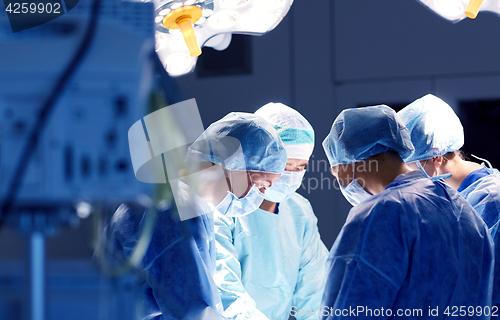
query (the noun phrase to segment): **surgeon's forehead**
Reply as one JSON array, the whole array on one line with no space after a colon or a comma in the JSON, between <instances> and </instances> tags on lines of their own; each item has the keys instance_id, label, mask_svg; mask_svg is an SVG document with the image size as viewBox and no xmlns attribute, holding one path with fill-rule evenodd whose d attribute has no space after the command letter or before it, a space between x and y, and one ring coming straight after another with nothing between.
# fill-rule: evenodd
<instances>
[{"instance_id":1,"label":"surgeon's forehead","mask_svg":"<svg viewBox=\"0 0 500 320\"><path fill-rule=\"evenodd\" d=\"M348 163L350 164L341 164L334 166L331 167L331 173L337 178L339 178L339 172L352 172L353 167L353 163Z\"/></svg>"}]
</instances>

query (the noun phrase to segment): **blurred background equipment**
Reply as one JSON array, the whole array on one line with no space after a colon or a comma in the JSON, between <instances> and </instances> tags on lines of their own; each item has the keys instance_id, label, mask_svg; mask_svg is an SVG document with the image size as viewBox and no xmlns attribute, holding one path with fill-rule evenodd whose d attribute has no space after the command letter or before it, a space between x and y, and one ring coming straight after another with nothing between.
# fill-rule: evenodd
<instances>
[{"instance_id":1,"label":"blurred background equipment","mask_svg":"<svg viewBox=\"0 0 500 320\"><path fill-rule=\"evenodd\" d=\"M171 76L181 76L194 70L197 58L201 53L201 48L205 46L220 50L226 49L230 43L232 34L239 34L262 35L272 30L278 25L288 12L294 0L154 0L155 10L156 49L159 56L166 69Z\"/></svg>"},{"instance_id":2,"label":"blurred background equipment","mask_svg":"<svg viewBox=\"0 0 500 320\"><path fill-rule=\"evenodd\" d=\"M468 17L468 18L475 19L480 11L486 11L495 13L500 16L500 1L496 0L416 0L420 2L432 11L445 19L450 21L456 23Z\"/></svg>"},{"instance_id":3,"label":"blurred background equipment","mask_svg":"<svg viewBox=\"0 0 500 320\"><path fill-rule=\"evenodd\" d=\"M74 267L75 273L65 265L49 264L46 271L46 238L63 227L76 226L93 212L103 214L116 209L120 203L140 204L140 195L151 195L151 186L135 180L131 164L126 132L131 125L149 111L155 79L154 28L154 9L152 3L139 3L116 0L108 1L81 1L74 9L55 20L31 29L13 34L6 15L0 17L0 153L0 232L6 233L6 228L29 235L27 262L21 265L7 262L2 267L1 279L8 279L7 283L0 281L5 293L0 300L0 319L66 319L68 314L60 310L78 303L69 301L81 284L98 293L86 295L84 290L73 296L74 300L95 299L94 309L79 313L71 310L71 319L113 319L116 313L119 319L133 318L133 312L122 313L124 304L97 308L100 294L107 285L110 291L119 290L121 279L102 280L96 272L88 269L77 275L84 267ZM57 274L88 277L66 285L64 299L47 304L45 295L54 298L54 279L49 276L55 269ZM175 92L171 90L165 99L173 101ZM126 304L133 308L135 299Z\"/></svg>"},{"instance_id":4,"label":"blurred background equipment","mask_svg":"<svg viewBox=\"0 0 500 320\"><path fill-rule=\"evenodd\" d=\"M131 124L146 113L153 79L152 73L153 27L151 21L153 13L152 5L147 3L122 2L118 1L102 1L96 31L88 52L71 78L62 86L45 128L38 138L38 144L17 197L19 202L36 205L55 203L72 205L77 198L92 201L122 202L134 199L145 187L134 179L132 171L126 133ZM82 1L72 11L57 19L33 29L14 34L9 30L6 20L2 25L0 40L2 45L0 68L0 129L2 149L0 167L0 195L3 200L12 181L11 177L31 131L40 116L40 110L56 85L61 75L66 69L85 33L88 24L92 1Z\"/></svg>"}]
</instances>

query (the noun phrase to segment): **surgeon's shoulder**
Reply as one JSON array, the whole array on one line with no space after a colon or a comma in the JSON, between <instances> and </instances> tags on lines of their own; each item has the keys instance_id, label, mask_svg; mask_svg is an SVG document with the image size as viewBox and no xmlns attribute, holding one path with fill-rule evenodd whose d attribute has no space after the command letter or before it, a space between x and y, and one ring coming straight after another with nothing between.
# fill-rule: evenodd
<instances>
[{"instance_id":1,"label":"surgeon's shoulder","mask_svg":"<svg viewBox=\"0 0 500 320\"><path fill-rule=\"evenodd\" d=\"M226 216L222 214L216 209L213 212L214 224L216 234L221 228L224 229L228 228L232 230L233 230L236 223L237 218Z\"/></svg>"},{"instance_id":2,"label":"surgeon's shoulder","mask_svg":"<svg viewBox=\"0 0 500 320\"><path fill-rule=\"evenodd\" d=\"M497 171L499 170L493 169L495 170L488 169L492 173L479 179L474 183L470 186L474 189L478 191L482 190L487 191L487 193L491 196L496 195L494 196L499 196L500 192L500 172Z\"/></svg>"},{"instance_id":3,"label":"surgeon's shoulder","mask_svg":"<svg viewBox=\"0 0 500 320\"><path fill-rule=\"evenodd\" d=\"M496 169L492 170L488 170L494 173L481 178L476 181L465 189L460 192L474 208L490 228L500 220L500 175Z\"/></svg>"},{"instance_id":4,"label":"surgeon's shoulder","mask_svg":"<svg viewBox=\"0 0 500 320\"><path fill-rule=\"evenodd\" d=\"M121 204L116 210L111 219L111 223L115 224L118 223L119 223L127 219L130 214L130 208L125 204Z\"/></svg>"},{"instance_id":5,"label":"surgeon's shoulder","mask_svg":"<svg viewBox=\"0 0 500 320\"><path fill-rule=\"evenodd\" d=\"M288 202L292 202L297 205L306 206L311 206L309 200L300 194L296 192L286 200Z\"/></svg>"},{"instance_id":6,"label":"surgeon's shoulder","mask_svg":"<svg viewBox=\"0 0 500 320\"><path fill-rule=\"evenodd\" d=\"M393 190L384 190L384 191L359 204L351 209L348 216L347 221L357 221L361 223L365 221L377 220L380 221L392 221L399 220L402 218L407 218L402 214L406 212L406 204L400 192Z\"/></svg>"},{"instance_id":7,"label":"surgeon's shoulder","mask_svg":"<svg viewBox=\"0 0 500 320\"><path fill-rule=\"evenodd\" d=\"M137 234L140 222L143 218L144 212L142 211L133 210L125 204L121 204L117 209L111 218L109 227L112 234L122 234L126 238L134 236Z\"/></svg>"},{"instance_id":8,"label":"surgeon's shoulder","mask_svg":"<svg viewBox=\"0 0 500 320\"><path fill-rule=\"evenodd\" d=\"M500 211L500 174L490 174L492 175L485 176L479 179L460 192L467 200L470 203L475 207L479 205L484 205L488 203L490 207L492 203L496 205Z\"/></svg>"},{"instance_id":9,"label":"surgeon's shoulder","mask_svg":"<svg viewBox=\"0 0 500 320\"><path fill-rule=\"evenodd\" d=\"M317 218L314 213L312 206L308 199L296 192L292 196L285 201L285 203L279 204L284 208L285 206L289 207L291 213L295 215L303 215L308 218L311 222L315 223L317 222Z\"/></svg>"}]
</instances>

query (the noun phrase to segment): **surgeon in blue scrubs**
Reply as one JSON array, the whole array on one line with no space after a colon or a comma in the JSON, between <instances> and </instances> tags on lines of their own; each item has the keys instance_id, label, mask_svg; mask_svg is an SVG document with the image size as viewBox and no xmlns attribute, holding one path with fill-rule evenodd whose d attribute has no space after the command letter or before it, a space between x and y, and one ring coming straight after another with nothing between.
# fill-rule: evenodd
<instances>
[{"instance_id":1,"label":"surgeon in blue scrubs","mask_svg":"<svg viewBox=\"0 0 500 320\"><path fill-rule=\"evenodd\" d=\"M328 252L320 237L317 226L317 219L308 200L296 192L301 185L305 170L314 147L314 130L307 120L297 111L281 103L268 103L254 113L263 117L275 128L284 144L287 154L287 165L279 180L265 192L265 199L260 208L249 214L242 217L216 216L215 223L217 246L217 267L215 281L221 292L221 297L225 311L224 315L231 319L269 319L273 320L288 319L291 313L298 320L317 319L326 276L325 264Z\"/></svg>"},{"instance_id":2,"label":"surgeon in blue scrubs","mask_svg":"<svg viewBox=\"0 0 500 320\"><path fill-rule=\"evenodd\" d=\"M175 210L166 205L158 208L158 217L152 234L150 243L137 271L142 277L142 287L143 299L141 311L143 319L179 319L210 320L225 319L221 316L222 306L218 290L213 281L215 266L215 247L213 215L241 216L249 213L258 208L264 199L264 191L278 180L286 164L286 153L282 143L274 128L261 117L247 113L232 113L212 124L188 149L186 161L200 164L200 171L195 173L201 178L194 194L188 185L181 181L179 186L171 186L178 188L180 195L176 200L176 207L193 205L195 215L187 219L182 217L181 210ZM137 245L148 219L145 214L136 214L124 205L115 212L110 225L111 243L115 250L115 256L121 256L123 260L130 260Z\"/></svg>"},{"instance_id":3,"label":"surgeon in blue scrubs","mask_svg":"<svg viewBox=\"0 0 500 320\"><path fill-rule=\"evenodd\" d=\"M468 319L490 319L483 311L485 307L491 312L491 289L493 278L493 243L487 227L468 202L455 190L440 179L433 180L427 177L419 170L415 171L402 161L414 152L409 132L394 110L384 105L378 106L343 110L335 120L329 134L324 140L323 145L331 166L333 175L338 179L342 192L354 206L350 211L346 221L330 252L327 264L328 277L323 298L321 319L364 318L444 319L452 315L455 306L459 310L473 307L481 312L466 315Z\"/></svg>"},{"instance_id":4,"label":"surgeon in blue scrubs","mask_svg":"<svg viewBox=\"0 0 500 320\"><path fill-rule=\"evenodd\" d=\"M500 307L500 235L498 231L500 220L500 172L496 169L492 168L488 161L489 167L470 161L464 160L462 154L459 149L464 145L464 131L459 119L451 107L445 102L436 96L429 94L404 107L398 114L410 132L412 142L415 148L414 154L404 160L408 163L420 166L430 177L450 175L446 180L449 185L460 192L474 208L484 221L489 229L495 244L495 273L493 289L493 305Z\"/></svg>"}]
</instances>

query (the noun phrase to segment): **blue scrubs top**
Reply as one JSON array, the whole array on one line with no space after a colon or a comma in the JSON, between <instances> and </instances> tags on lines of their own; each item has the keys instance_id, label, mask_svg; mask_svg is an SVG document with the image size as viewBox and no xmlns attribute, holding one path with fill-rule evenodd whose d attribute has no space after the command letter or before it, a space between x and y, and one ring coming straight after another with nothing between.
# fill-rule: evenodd
<instances>
[{"instance_id":1,"label":"blue scrubs top","mask_svg":"<svg viewBox=\"0 0 500 320\"><path fill-rule=\"evenodd\" d=\"M159 210L150 243L138 271L142 278L141 288L144 298L141 311L143 319L179 320L184 319L221 319L222 304L216 286L213 281L213 275L215 268L215 244L213 219L209 213L188 220L180 221L179 216L174 208ZM145 213L132 212L127 206L122 205L115 213L110 224L111 243L117 256L122 255L122 260L129 259L141 235L145 219Z\"/></svg>"},{"instance_id":2,"label":"blue scrubs top","mask_svg":"<svg viewBox=\"0 0 500 320\"><path fill-rule=\"evenodd\" d=\"M323 297L321 319L334 319L348 317L357 318L361 317L368 318L443 319L447 306L491 306L491 289L493 278L493 264L494 260L492 239L485 224L465 199L443 181L434 181L424 177L418 170L399 176L383 191L351 209L346 222L332 248L327 263L328 276ZM402 315L397 313L409 309L422 310L422 314ZM429 309L438 309L439 315L435 317L428 316ZM364 311L356 314L344 311L353 309ZM470 317L472 319L488 319L483 315ZM385 313L381 316L381 307Z\"/></svg>"},{"instance_id":3,"label":"blue scrubs top","mask_svg":"<svg viewBox=\"0 0 500 320\"><path fill-rule=\"evenodd\" d=\"M464 196L482 218L488 227L492 236L495 247L495 274L493 289L493 304L500 308L500 234L499 230L500 220L500 173L497 169L482 168L471 173L464 179L458 191Z\"/></svg>"}]
</instances>

